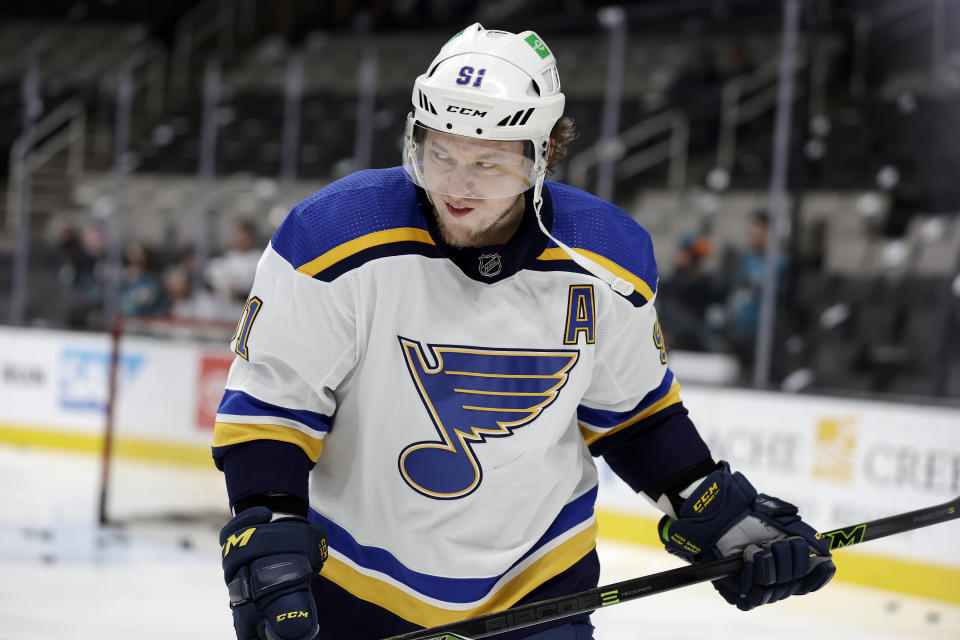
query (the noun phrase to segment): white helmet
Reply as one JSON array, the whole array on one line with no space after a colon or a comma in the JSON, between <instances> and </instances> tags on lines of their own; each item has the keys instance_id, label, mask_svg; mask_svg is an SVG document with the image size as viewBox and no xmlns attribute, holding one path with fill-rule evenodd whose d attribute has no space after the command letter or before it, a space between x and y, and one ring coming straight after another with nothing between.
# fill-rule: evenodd
<instances>
[{"instance_id":1,"label":"white helmet","mask_svg":"<svg viewBox=\"0 0 960 640\"><path fill-rule=\"evenodd\" d=\"M477 22L460 32L444 45L425 73L416 79L412 96L413 112L408 116L403 155L405 169L413 182L428 190L461 197L494 198L518 194L542 182L547 166L552 128L563 112L565 100L562 94L554 56L539 37L531 30L516 34L503 31L487 30ZM430 130L450 137L433 136L446 141L442 160L451 179L439 178L440 164L424 167L426 141ZM479 143L477 139L485 141L524 141L524 145Z\"/></svg>"}]
</instances>

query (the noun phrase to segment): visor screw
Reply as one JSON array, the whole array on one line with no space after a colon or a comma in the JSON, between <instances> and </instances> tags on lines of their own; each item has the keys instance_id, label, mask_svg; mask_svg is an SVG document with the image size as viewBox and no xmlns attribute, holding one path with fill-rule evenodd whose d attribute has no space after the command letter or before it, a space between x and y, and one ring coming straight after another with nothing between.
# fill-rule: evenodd
<instances>
[{"instance_id":1,"label":"visor screw","mask_svg":"<svg viewBox=\"0 0 960 640\"><path fill-rule=\"evenodd\" d=\"M477 130L476 128L476 132L479 136L480 135L483 133L482 129L478 128Z\"/></svg>"},{"instance_id":2,"label":"visor screw","mask_svg":"<svg viewBox=\"0 0 960 640\"><path fill-rule=\"evenodd\" d=\"M447 123L446 126L447 129L452 129L452 125L451 123Z\"/></svg>"}]
</instances>

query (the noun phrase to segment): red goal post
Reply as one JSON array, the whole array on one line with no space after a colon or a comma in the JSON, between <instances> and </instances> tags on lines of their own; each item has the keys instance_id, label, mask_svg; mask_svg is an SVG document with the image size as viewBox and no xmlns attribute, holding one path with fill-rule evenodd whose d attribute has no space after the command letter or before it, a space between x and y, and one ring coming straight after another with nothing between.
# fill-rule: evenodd
<instances>
[{"instance_id":1,"label":"red goal post","mask_svg":"<svg viewBox=\"0 0 960 640\"><path fill-rule=\"evenodd\" d=\"M215 469L210 454L214 418L233 356L229 347L237 323L176 318L118 316L112 324L97 518L102 525L116 525L138 520L161 521L206 520L222 523L229 515L222 475Z\"/></svg>"}]
</instances>

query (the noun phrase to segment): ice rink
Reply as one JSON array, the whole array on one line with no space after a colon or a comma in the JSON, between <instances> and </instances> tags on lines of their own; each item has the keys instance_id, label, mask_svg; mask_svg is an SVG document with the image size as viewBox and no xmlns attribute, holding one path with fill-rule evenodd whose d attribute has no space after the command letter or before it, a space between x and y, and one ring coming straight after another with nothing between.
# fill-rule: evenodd
<instances>
[{"instance_id":1,"label":"ice rink","mask_svg":"<svg viewBox=\"0 0 960 640\"><path fill-rule=\"evenodd\" d=\"M181 639L230 640L234 639L220 567L216 532L212 525L163 524L146 520L121 530L99 530L94 520L100 461L92 454L66 453L2 444L0 452L0 582L0 640L164 640ZM722 601L709 585L700 585L611 607L594 615L598 640L656 639L671 640L769 638L778 640L960 638L960 605L834 582L822 592L742 614ZM216 507L224 501L219 475L214 469L170 468L140 463L116 470L127 480L118 502L148 497L151 505L166 497L169 506L182 498ZM601 541L600 554L604 565L603 584L679 566L679 561L653 549ZM839 572L843 572L842 553L838 554Z\"/></svg>"}]
</instances>

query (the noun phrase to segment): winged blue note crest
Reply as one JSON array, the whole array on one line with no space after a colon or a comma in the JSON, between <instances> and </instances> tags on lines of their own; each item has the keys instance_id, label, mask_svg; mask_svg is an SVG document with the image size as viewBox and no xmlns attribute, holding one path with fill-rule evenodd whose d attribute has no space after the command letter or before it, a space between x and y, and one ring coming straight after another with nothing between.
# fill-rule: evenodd
<instances>
[{"instance_id":1,"label":"winged blue note crest","mask_svg":"<svg viewBox=\"0 0 960 640\"><path fill-rule=\"evenodd\" d=\"M470 494L479 487L484 473L473 447L492 438L509 437L515 429L533 422L558 396L579 356L576 350L493 349L467 346L427 345L425 352L422 343L399 337L411 378L440 439L416 442L404 448L398 458L399 471L407 484L421 495L437 499L456 499Z\"/></svg>"}]
</instances>

